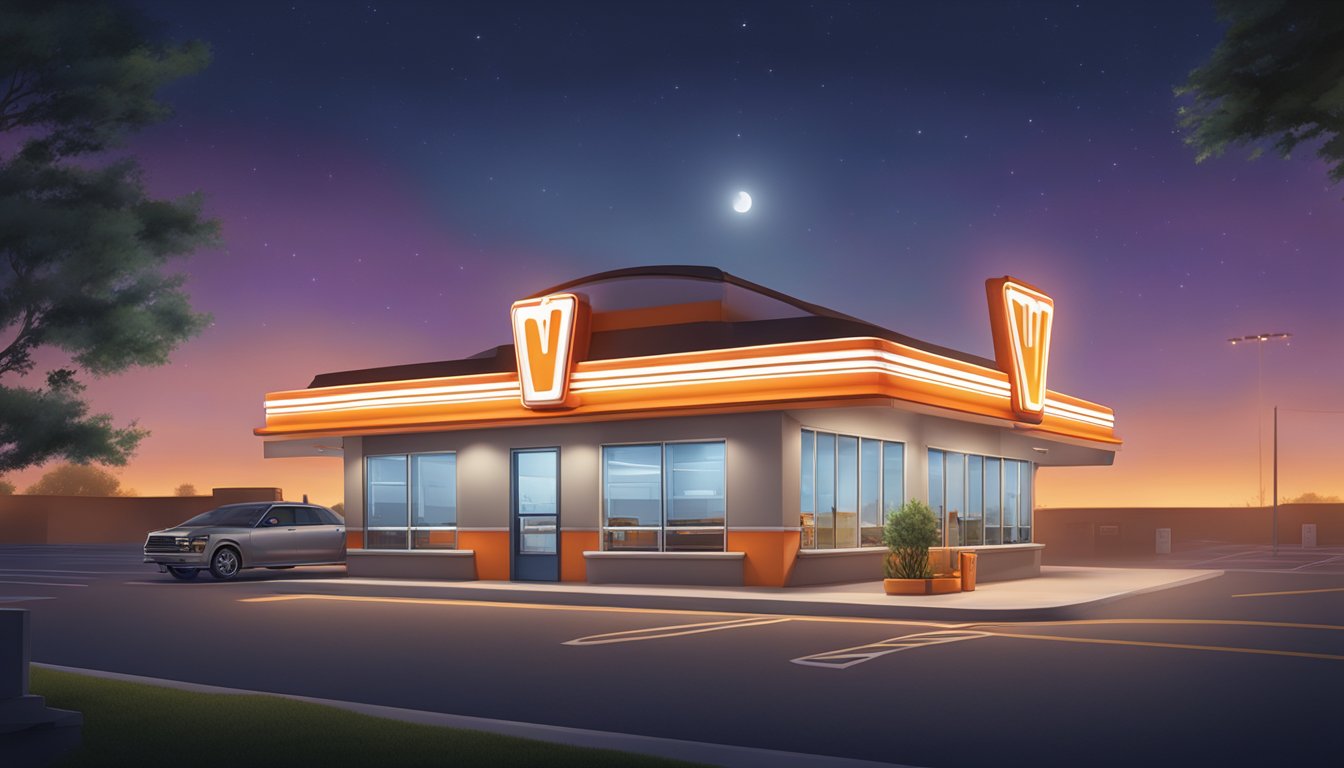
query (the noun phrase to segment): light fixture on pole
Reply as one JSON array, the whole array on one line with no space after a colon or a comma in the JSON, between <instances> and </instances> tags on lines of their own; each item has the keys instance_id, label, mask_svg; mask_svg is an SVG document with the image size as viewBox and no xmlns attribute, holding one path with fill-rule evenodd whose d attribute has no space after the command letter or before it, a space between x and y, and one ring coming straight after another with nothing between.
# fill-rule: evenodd
<instances>
[{"instance_id":1,"label":"light fixture on pole","mask_svg":"<svg viewBox=\"0 0 1344 768\"><path fill-rule=\"evenodd\" d=\"M1264 507L1263 457L1263 345L1271 341L1280 340L1287 341L1293 334L1284 332L1274 333L1265 333L1229 338L1228 342L1234 346L1254 343L1257 349L1257 407L1256 411L1257 423L1257 482L1259 497L1259 506Z\"/></svg>"}]
</instances>

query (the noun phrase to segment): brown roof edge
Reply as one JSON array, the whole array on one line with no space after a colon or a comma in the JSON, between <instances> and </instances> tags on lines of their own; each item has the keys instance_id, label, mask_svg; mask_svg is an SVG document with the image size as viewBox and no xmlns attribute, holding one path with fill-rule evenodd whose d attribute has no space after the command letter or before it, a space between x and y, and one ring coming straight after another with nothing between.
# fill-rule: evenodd
<instances>
[{"instance_id":1,"label":"brown roof edge","mask_svg":"<svg viewBox=\"0 0 1344 768\"><path fill-rule=\"evenodd\" d=\"M815 315L858 322L867 322L860 319L817 304L813 304L725 272L717 267L698 265L652 265L612 270L570 280L543 290L527 298L536 298L568 290L585 284L617 279L647 277L676 277L731 284L788 304Z\"/></svg>"}]
</instances>

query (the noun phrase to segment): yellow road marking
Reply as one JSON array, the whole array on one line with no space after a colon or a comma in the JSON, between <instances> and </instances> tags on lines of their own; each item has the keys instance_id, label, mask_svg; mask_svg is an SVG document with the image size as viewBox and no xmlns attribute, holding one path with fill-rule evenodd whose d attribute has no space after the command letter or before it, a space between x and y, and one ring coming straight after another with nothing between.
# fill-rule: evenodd
<instances>
[{"instance_id":1,"label":"yellow road marking","mask_svg":"<svg viewBox=\"0 0 1344 768\"><path fill-rule=\"evenodd\" d=\"M1299 590L1236 594L1232 595L1233 598L1271 596L1294 595L1335 592L1344 592L1344 587L1337 587L1335 588L1330 588Z\"/></svg>"},{"instance_id":2,"label":"yellow road marking","mask_svg":"<svg viewBox=\"0 0 1344 768\"><path fill-rule=\"evenodd\" d=\"M419 598L310 594L288 594L246 598L240 598L240 602L257 603L308 600L475 607L553 611L667 615L759 617L763 619L828 623L848 623L932 627L953 629L969 626L964 623L954 623L892 619L771 614L683 609L633 608L614 606L594 606L469 600L438 598Z\"/></svg>"},{"instance_id":3,"label":"yellow road marking","mask_svg":"<svg viewBox=\"0 0 1344 768\"><path fill-rule=\"evenodd\" d=\"M1004 633L996 632L991 636L1011 638L1094 644L1117 645L1193 650L1311 658L1329 660L1344 661L1344 655L1263 649L1143 641L1120 640L1027 634Z\"/></svg>"},{"instance_id":4,"label":"yellow road marking","mask_svg":"<svg viewBox=\"0 0 1344 768\"><path fill-rule=\"evenodd\" d=\"M788 617L782 618L753 618L638 629L592 635L568 641L563 645L595 645L660 639L725 630L761 626L790 621Z\"/></svg>"},{"instance_id":5,"label":"yellow road marking","mask_svg":"<svg viewBox=\"0 0 1344 768\"><path fill-rule=\"evenodd\" d=\"M1015 627L1090 625L1113 625L1122 624L1145 625L1199 625L1265 627L1344 631L1344 626L1337 625L1302 623L1209 619L1099 619L1095 620L1070 620L1027 622L990 622L970 624L965 626L986 627Z\"/></svg>"}]
</instances>

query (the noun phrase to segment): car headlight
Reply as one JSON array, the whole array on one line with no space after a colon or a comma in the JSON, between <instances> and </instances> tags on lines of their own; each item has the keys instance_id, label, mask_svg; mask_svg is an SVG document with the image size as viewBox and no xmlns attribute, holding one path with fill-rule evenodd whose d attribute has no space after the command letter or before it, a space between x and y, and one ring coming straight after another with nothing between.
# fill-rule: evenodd
<instances>
[{"instance_id":1,"label":"car headlight","mask_svg":"<svg viewBox=\"0 0 1344 768\"><path fill-rule=\"evenodd\" d=\"M186 537L174 537L175 544L178 550L182 552L186 552L190 550L190 540Z\"/></svg>"},{"instance_id":2,"label":"car headlight","mask_svg":"<svg viewBox=\"0 0 1344 768\"><path fill-rule=\"evenodd\" d=\"M190 551L197 553L203 553L205 550L209 539L209 535L204 535L200 536L194 536L190 538L189 543Z\"/></svg>"}]
</instances>

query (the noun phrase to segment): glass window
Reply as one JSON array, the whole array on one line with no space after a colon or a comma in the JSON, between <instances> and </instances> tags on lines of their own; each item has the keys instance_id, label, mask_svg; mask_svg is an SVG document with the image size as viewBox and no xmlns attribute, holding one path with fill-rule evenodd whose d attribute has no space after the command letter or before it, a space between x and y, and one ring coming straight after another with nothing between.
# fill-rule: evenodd
<instances>
[{"instance_id":1,"label":"glass window","mask_svg":"<svg viewBox=\"0 0 1344 768\"><path fill-rule=\"evenodd\" d=\"M436 453L366 457L367 499L365 546L370 549L443 549L456 547L456 453Z\"/></svg>"},{"instance_id":2,"label":"glass window","mask_svg":"<svg viewBox=\"0 0 1344 768\"><path fill-rule=\"evenodd\" d=\"M1019 542L1032 542L1031 530L1032 524L1033 498L1034 465L1025 461L1021 467L1019 477L1020 494L1019 527Z\"/></svg>"},{"instance_id":3,"label":"glass window","mask_svg":"<svg viewBox=\"0 0 1344 768\"><path fill-rule=\"evenodd\" d=\"M720 551L724 550L725 498L725 446L723 442L667 444L665 448L667 469L666 536L664 547L666 551L701 550Z\"/></svg>"},{"instance_id":4,"label":"glass window","mask_svg":"<svg viewBox=\"0 0 1344 768\"><path fill-rule=\"evenodd\" d=\"M985 544L996 545L1002 543L1000 526L1001 522L1001 459L988 457L985 459L984 476L985 533Z\"/></svg>"},{"instance_id":5,"label":"glass window","mask_svg":"<svg viewBox=\"0 0 1344 768\"><path fill-rule=\"evenodd\" d=\"M928 452L928 482L929 506L937 519L939 540L942 540L942 529L945 510L944 501L944 452L939 450L931 449Z\"/></svg>"},{"instance_id":6,"label":"glass window","mask_svg":"<svg viewBox=\"0 0 1344 768\"><path fill-rule=\"evenodd\" d=\"M294 510L296 524L301 526L320 525L326 524L320 517L318 512L315 508L307 507L296 507Z\"/></svg>"},{"instance_id":7,"label":"glass window","mask_svg":"<svg viewBox=\"0 0 1344 768\"><path fill-rule=\"evenodd\" d=\"M929 469L930 506L937 512L944 506L943 517L946 525L948 546L964 546L1008 544L1031 541L1032 489L1034 466L1032 462L930 450Z\"/></svg>"},{"instance_id":8,"label":"glass window","mask_svg":"<svg viewBox=\"0 0 1344 768\"><path fill-rule=\"evenodd\" d=\"M609 550L684 551L723 551L725 544L726 499L725 442L603 446L603 547Z\"/></svg>"},{"instance_id":9,"label":"glass window","mask_svg":"<svg viewBox=\"0 0 1344 768\"><path fill-rule=\"evenodd\" d=\"M883 510L895 510L904 502L904 446L900 443L803 429L802 434L800 501L802 508L800 545L806 549L882 546Z\"/></svg>"},{"instance_id":10,"label":"glass window","mask_svg":"<svg viewBox=\"0 0 1344 768\"><path fill-rule=\"evenodd\" d=\"M815 435L814 431L803 429L802 434L802 442L800 462L800 509L801 547L810 549L816 546L815 468Z\"/></svg>"},{"instance_id":11,"label":"glass window","mask_svg":"<svg viewBox=\"0 0 1344 768\"><path fill-rule=\"evenodd\" d=\"M837 436L836 477L835 547L839 548L849 548L858 546L858 438L849 436Z\"/></svg>"},{"instance_id":12,"label":"glass window","mask_svg":"<svg viewBox=\"0 0 1344 768\"><path fill-rule=\"evenodd\" d=\"M905 502L904 484L904 445L900 443L883 442L883 453L882 507L887 516L897 511Z\"/></svg>"},{"instance_id":13,"label":"glass window","mask_svg":"<svg viewBox=\"0 0 1344 768\"><path fill-rule=\"evenodd\" d=\"M860 546L880 546L882 542L882 520L880 512L881 458L881 442L876 440L862 439L860 443L860 485L859 489Z\"/></svg>"},{"instance_id":14,"label":"glass window","mask_svg":"<svg viewBox=\"0 0 1344 768\"><path fill-rule=\"evenodd\" d=\"M945 451L945 502L946 506L945 527L946 533L945 546L961 546L963 542L961 536L961 520L965 510L965 454Z\"/></svg>"},{"instance_id":15,"label":"glass window","mask_svg":"<svg viewBox=\"0 0 1344 768\"><path fill-rule=\"evenodd\" d=\"M973 546L983 544L983 456L967 456L967 496L966 509L962 522L962 540L965 545Z\"/></svg>"},{"instance_id":16,"label":"glass window","mask_svg":"<svg viewBox=\"0 0 1344 768\"><path fill-rule=\"evenodd\" d=\"M366 458L367 491L366 546L371 549L406 549L408 545L407 531L409 519L409 511L407 489L407 455L394 456L371 456Z\"/></svg>"},{"instance_id":17,"label":"glass window","mask_svg":"<svg viewBox=\"0 0 1344 768\"><path fill-rule=\"evenodd\" d=\"M279 506L270 508L262 519L259 528L289 527L296 526L296 521L295 508L286 506Z\"/></svg>"},{"instance_id":18,"label":"glass window","mask_svg":"<svg viewBox=\"0 0 1344 768\"><path fill-rule=\"evenodd\" d=\"M817 547L822 548L832 548L836 547L835 524L836 504L835 481L835 451L836 435L827 433L817 433L816 490L816 509Z\"/></svg>"},{"instance_id":19,"label":"glass window","mask_svg":"<svg viewBox=\"0 0 1344 768\"><path fill-rule=\"evenodd\" d=\"M617 550L657 550L661 549L662 503L662 445L607 446L603 448L604 504L605 548Z\"/></svg>"}]
</instances>

